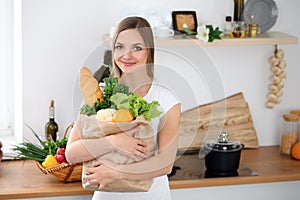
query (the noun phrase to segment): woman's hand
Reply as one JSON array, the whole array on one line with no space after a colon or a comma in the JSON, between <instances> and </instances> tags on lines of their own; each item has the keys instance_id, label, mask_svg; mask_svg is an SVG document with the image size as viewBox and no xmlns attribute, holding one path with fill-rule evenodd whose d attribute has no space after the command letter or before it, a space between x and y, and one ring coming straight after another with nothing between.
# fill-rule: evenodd
<instances>
[{"instance_id":1,"label":"woman's hand","mask_svg":"<svg viewBox=\"0 0 300 200\"><path fill-rule=\"evenodd\" d=\"M108 136L107 138L111 143L114 147L115 149L118 153L131 159L134 161L140 161L148 157L149 157L148 153L146 149L147 143L144 141L140 139L133 137L133 136L136 132L140 130L139 126L136 127L128 131Z\"/></svg>"},{"instance_id":2,"label":"woman's hand","mask_svg":"<svg viewBox=\"0 0 300 200\"><path fill-rule=\"evenodd\" d=\"M107 162L109 162L108 163L104 165L104 163L100 161L95 161L94 166L87 168L86 176L85 176L84 180L88 181L92 184L99 184L99 188L100 190L104 188L107 184L111 183L118 179L121 179L121 174L118 173L118 171L114 170L112 166L114 165L108 161L104 161Z\"/></svg>"}]
</instances>

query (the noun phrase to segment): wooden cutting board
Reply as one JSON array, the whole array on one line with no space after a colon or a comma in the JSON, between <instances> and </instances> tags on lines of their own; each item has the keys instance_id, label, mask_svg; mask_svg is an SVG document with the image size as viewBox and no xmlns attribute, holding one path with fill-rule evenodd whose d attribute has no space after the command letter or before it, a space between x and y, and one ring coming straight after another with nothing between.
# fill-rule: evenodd
<instances>
[{"instance_id":1,"label":"wooden cutting board","mask_svg":"<svg viewBox=\"0 0 300 200\"><path fill-rule=\"evenodd\" d=\"M230 141L240 141L247 148L258 148L259 146L258 139L249 108L242 92L236 94L215 102L199 106L183 112L182 111L179 129L178 145L178 149L200 149L207 139L217 139L220 132L224 131L228 132Z\"/></svg>"}]
</instances>

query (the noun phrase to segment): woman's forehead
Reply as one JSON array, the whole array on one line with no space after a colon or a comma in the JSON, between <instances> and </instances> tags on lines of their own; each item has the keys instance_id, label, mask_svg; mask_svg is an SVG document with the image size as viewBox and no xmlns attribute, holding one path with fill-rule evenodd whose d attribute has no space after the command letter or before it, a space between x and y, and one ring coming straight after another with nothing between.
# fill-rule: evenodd
<instances>
[{"instance_id":1,"label":"woman's forehead","mask_svg":"<svg viewBox=\"0 0 300 200\"><path fill-rule=\"evenodd\" d=\"M143 38L140 33L139 33L137 29L129 29L125 30L119 33L118 37L116 41L116 43L131 44L140 43L144 44L145 43Z\"/></svg>"}]
</instances>

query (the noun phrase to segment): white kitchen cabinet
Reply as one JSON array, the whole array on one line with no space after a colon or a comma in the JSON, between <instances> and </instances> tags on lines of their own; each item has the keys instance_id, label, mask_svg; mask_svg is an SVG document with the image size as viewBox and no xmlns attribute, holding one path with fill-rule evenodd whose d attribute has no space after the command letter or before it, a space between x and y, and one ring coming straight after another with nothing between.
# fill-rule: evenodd
<instances>
[{"instance_id":1,"label":"white kitchen cabinet","mask_svg":"<svg viewBox=\"0 0 300 200\"><path fill-rule=\"evenodd\" d=\"M300 181L292 181L290 182L278 182L274 183L252 184L240 185L230 186L208 187L181 189L172 190L172 200L195 200L206 199L213 200L217 199L228 200L264 200L268 199L277 200L300 200Z\"/></svg>"},{"instance_id":2,"label":"white kitchen cabinet","mask_svg":"<svg viewBox=\"0 0 300 200\"><path fill-rule=\"evenodd\" d=\"M171 191L172 195L172 200L195 200L206 199L213 200L217 199L228 200L258 200L262 199L283 200L298 200L300 196L300 181L292 181L290 182L264 183L262 184L252 184L229 186L207 187L196 188L180 189L174 189ZM92 195L82 195L80 196L52 197L50 198L30 198L36 200L90 200Z\"/></svg>"}]
</instances>

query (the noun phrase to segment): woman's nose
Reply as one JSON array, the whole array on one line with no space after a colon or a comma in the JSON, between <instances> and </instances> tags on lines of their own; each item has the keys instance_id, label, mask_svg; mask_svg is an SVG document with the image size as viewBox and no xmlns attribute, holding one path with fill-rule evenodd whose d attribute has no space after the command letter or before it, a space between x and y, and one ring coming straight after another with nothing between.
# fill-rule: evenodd
<instances>
[{"instance_id":1,"label":"woman's nose","mask_svg":"<svg viewBox=\"0 0 300 200\"><path fill-rule=\"evenodd\" d=\"M122 56L124 58L131 58L132 56L132 51L128 50L124 52Z\"/></svg>"}]
</instances>

